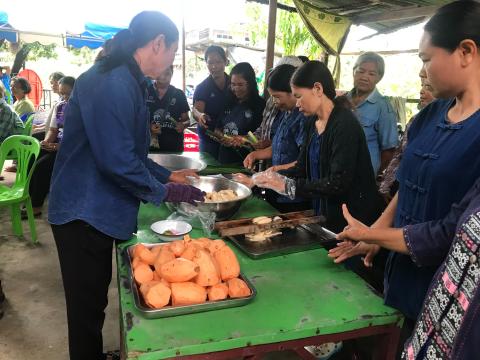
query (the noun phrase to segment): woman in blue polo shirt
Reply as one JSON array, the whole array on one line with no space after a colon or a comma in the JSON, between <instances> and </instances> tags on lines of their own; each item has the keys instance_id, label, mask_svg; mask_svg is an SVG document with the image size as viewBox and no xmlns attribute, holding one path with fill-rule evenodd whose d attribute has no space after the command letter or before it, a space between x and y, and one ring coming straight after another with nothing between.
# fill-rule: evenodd
<instances>
[{"instance_id":1,"label":"woman in blue polo shirt","mask_svg":"<svg viewBox=\"0 0 480 360\"><path fill-rule=\"evenodd\" d=\"M265 101L259 94L254 70L249 63L242 62L235 65L230 72L232 93L228 99L224 112L217 125L218 130L228 137L234 137L240 135L247 135L249 131L255 131L261 123L263 111L265 107ZM220 163L225 164L242 163L248 152L239 146L236 142L229 141L227 137L225 141L220 147L218 157Z\"/></svg>"},{"instance_id":2,"label":"woman in blue polo shirt","mask_svg":"<svg viewBox=\"0 0 480 360\"><path fill-rule=\"evenodd\" d=\"M417 115L408 132L408 142L397 175L399 190L385 211L373 226L377 228L394 226L398 228L443 218L448 212L453 203L459 202L480 175L480 87L480 30L478 19L480 12L480 4L468 1L457 1L444 6L427 22L419 48L419 56L423 62L427 77L433 89L432 94L439 99L431 103ZM406 318L406 325L411 329L419 313L431 280L440 263L418 267L408 255L392 251L389 256L385 276L385 303L402 311ZM342 244L330 254L339 262L352 255L367 254L366 259L374 258L379 246L360 243L353 248Z\"/></svg>"},{"instance_id":3,"label":"woman in blue polo shirt","mask_svg":"<svg viewBox=\"0 0 480 360\"><path fill-rule=\"evenodd\" d=\"M205 53L205 59L210 75L196 87L193 98L193 105L192 114L194 118L198 123L197 130L199 138L200 151L208 153L215 158L218 158L219 144L213 140L206 134L206 130L214 131L216 129L218 120L223 113L225 107L227 96L230 92L230 78L225 72L225 67L228 63L224 49L218 46L213 45L208 47Z\"/></svg>"}]
</instances>

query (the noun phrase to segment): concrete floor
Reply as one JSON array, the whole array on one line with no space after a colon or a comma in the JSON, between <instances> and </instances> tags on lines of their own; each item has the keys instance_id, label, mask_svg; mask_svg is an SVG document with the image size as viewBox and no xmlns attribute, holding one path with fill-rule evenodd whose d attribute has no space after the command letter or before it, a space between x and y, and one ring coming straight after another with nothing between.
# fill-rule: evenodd
<instances>
[{"instance_id":1,"label":"concrete floor","mask_svg":"<svg viewBox=\"0 0 480 360\"><path fill-rule=\"evenodd\" d=\"M30 241L30 233L27 221L23 221L24 238L20 239L12 235L9 208L0 208L0 265L0 277L7 299L4 316L0 321L0 360L28 360L32 359L57 360L63 360L68 359L66 312L62 282L56 248L49 224L46 220L46 214L35 221L40 245L33 246ZM104 330L104 346L106 350L119 349L119 314L115 267L113 278L109 292L109 305L107 309ZM2 184L14 182L14 174L2 172L5 179Z\"/></svg>"}]
</instances>

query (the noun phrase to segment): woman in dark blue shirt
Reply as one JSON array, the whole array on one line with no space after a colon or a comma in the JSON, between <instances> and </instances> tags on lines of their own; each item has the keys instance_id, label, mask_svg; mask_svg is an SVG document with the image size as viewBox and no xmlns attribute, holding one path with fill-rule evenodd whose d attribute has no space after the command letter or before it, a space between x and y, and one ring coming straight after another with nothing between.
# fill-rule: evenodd
<instances>
[{"instance_id":1,"label":"woman in dark blue shirt","mask_svg":"<svg viewBox=\"0 0 480 360\"><path fill-rule=\"evenodd\" d=\"M296 99L291 92L290 81L292 76L296 69L294 66L286 64L276 66L268 76L267 87L275 105L279 109L281 113L280 123L273 137L272 145L264 149L253 151L245 158L243 163L246 168L253 168L255 161L260 160L267 160L271 159L272 166L269 170L278 171L287 169L295 165L297 159L304 140L304 129L307 119L304 114L300 112L296 105ZM306 202L302 199L290 199L287 197L279 195L272 191L267 190L266 195L267 201L282 212L291 212L311 208L310 203Z\"/></svg>"},{"instance_id":2,"label":"woman in dark blue shirt","mask_svg":"<svg viewBox=\"0 0 480 360\"><path fill-rule=\"evenodd\" d=\"M480 53L480 28L478 20L480 13L480 4L468 1L459 1L447 5L439 9L426 25L424 34L420 43L419 54L435 97L447 100L438 100L430 104L417 115L408 132L408 143L398 173L399 191L383 214L372 227L378 228L394 226L399 227L444 218L453 203L459 202L480 175ZM418 268L409 256L396 252L390 252L385 275L385 302L405 313L410 329L420 311L426 292L439 263ZM339 262L351 255L366 254L367 263L379 249L377 245L368 245L361 242L353 248L344 244L330 254Z\"/></svg>"},{"instance_id":3,"label":"woman in dark blue shirt","mask_svg":"<svg viewBox=\"0 0 480 360\"><path fill-rule=\"evenodd\" d=\"M188 115L190 109L185 95L183 91L174 87L170 84L173 73L173 64L159 77L154 82L154 86L149 87L149 97L148 102L151 121L151 126L152 140L150 145L153 150L164 152L183 152L184 146L183 136L184 134L184 129L188 126L190 121Z\"/></svg>"},{"instance_id":4,"label":"woman in dark blue shirt","mask_svg":"<svg viewBox=\"0 0 480 360\"><path fill-rule=\"evenodd\" d=\"M206 152L218 159L219 144L206 134L206 130L214 131L216 129L219 117L221 117L225 108L227 97L230 92L230 78L225 72L225 68L228 63L224 49L215 45L208 47L205 53L205 59L210 75L196 87L193 98L193 105L192 114L194 118L198 123L197 130L199 138L200 152Z\"/></svg>"},{"instance_id":5,"label":"woman in dark blue shirt","mask_svg":"<svg viewBox=\"0 0 480 360\"><path fill-rule=\"evenodd\" d=\"M188 185L178 184L186 181L186 175L196 175L192 171L170 172L147 158L150 138L148 110L146 105L147 77L156 78L172 64L178 45L178 30L172 21L162 13L146 10L133 18L128 29L122 30L112 39L99 60L77 79L65 113L65 124L62 144L57 155L51 182L49 217L58 252L66 299L69 339L70 360L103 360L102 329L112 266L112 247L115 242L132 238L136 230L138 210L141 201L158 205L166 201L190 201L203 199L201 191Z\"/></svg>"},{"instance_id":6,"label":"woman in dark blue shirt","mask_svg":"<svg viewBox=\"0 0 480 360\"><path fill-rule=\"evenodd\" d=\"M217 130L229 137L235 137L239 135L247 135L249 131L256 131L262 120L262 114L265 107L265 101L259 94L254 70L249 63L243 62L235 65L230 72L232 94L228 98L225 110L217 125ZM226 141L220 146L218 158L219 162L224 164L241 163L248 152L236 145L240 145L234 141Z\"/></svg>"}]
</instances>

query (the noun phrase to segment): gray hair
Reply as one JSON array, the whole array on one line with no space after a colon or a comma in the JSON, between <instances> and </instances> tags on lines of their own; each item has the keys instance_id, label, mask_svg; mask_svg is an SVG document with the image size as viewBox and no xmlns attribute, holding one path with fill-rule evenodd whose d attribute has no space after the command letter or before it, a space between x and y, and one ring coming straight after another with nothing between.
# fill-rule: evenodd
<instances>
[{"instance_id":1,"label":"gray hair","mask_svg":"<svg viewBox=\"0 0 480 360\"><path fill-rule=\"evenodd\" d=\"M3 83L3 82L0 81L0 99L3 99L5 97L6 93L6 89Z\"/></svg>"},{"instance_id":2,"label":"gray hair","mask_svg":"<svg viewBox=\"0 0 480 360\"><path fill-rule=\"evenodd\" d=\"M378 54L374 52L365 52L358 57L353 68L354 72L358 67L364 63L368 62L372 62L376 64L378 73L381 80L383 78L385 70L385 63L383 58Z\"/></svg>"},{"instance_id":3,"label":"gray hair","mask_svg":"<svg viewBox=\"0 0 480 360\"><path fill-rule=\"evenodd\" d=\"M296 56L288 55L289 56L284 56L278 60L274 67L285 64L291 65L297 68L304 64L303 63L301 59Z\"/></svg>"}]
</instances>

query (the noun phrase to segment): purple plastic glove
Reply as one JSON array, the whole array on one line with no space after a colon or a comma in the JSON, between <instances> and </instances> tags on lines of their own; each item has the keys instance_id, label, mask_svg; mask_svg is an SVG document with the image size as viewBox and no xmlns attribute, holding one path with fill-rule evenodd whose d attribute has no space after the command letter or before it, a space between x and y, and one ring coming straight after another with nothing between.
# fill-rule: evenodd
<instances>
[{"instance_id":1,"label":"purple plastic glove","mask_svg":"<svg viewBox=\"0 0 480 360\"><path fill-rule=\"evenodd\" d=\"M169 182L165 185L167 193L164 199L165 202L186 202L191 204L195 204L194 201L204 201L204 197L205 193L199 189L190 185L186 185L182 184Z\"/></svg>"}]
</instances>

